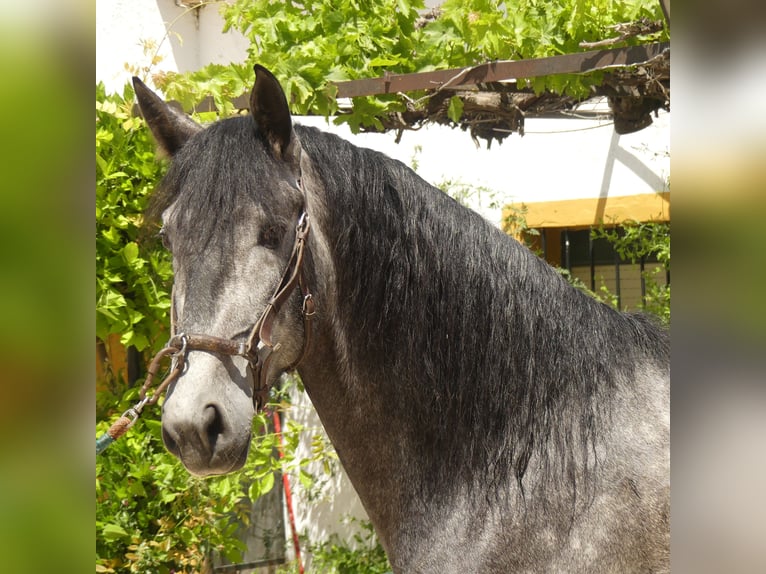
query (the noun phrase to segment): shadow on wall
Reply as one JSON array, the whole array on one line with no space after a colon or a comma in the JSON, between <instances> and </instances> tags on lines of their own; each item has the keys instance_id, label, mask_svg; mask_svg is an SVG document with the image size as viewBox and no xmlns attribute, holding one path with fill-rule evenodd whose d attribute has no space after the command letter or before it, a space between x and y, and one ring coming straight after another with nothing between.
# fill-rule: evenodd
<instances>
[{"instance_id":1,"label":"shadow on wall","mask_svg":"<svg viewBox=\"0 0 766 574\"><path fill-rule=\"evenodd\" d=\"M156 4L169 35L164 41L170 44L174 59L178 72L187 72L194 71L200 68L199 45L200 8L193 9L180 6L173 2L157 0Z\"/></svg>"},{"instance_id":2,"label":"shadow on wall","mask_svg":"<svg viewBox=\"0 0 766 574\"><path fill-rule=\"evenodd\" d=\"M622 164L644 182L651 189L656 192L663 192L668 190L667 181L655 172L639 157L620 145L620 135L613 131L607 154L599 196L599 203L596 213L595 222L603 221L605 208L610 189L615 165L618 162Z\"/></svg>"},{"instance_id":3,"label":"shadow on wall","mask_svg":"<svg viewBox=\"0 0 766 574\"><path fill-rule=\"evenodd\" d=\"M211 63L227 65L231 62L240 62L246 60L249 41L234 28L223 34L224 22L215 5L194 7L200 0L157 0L157 5L168 33L168 37L165 41L170 43L178 72L194 72Z\"/></svg>"}]
</instances>

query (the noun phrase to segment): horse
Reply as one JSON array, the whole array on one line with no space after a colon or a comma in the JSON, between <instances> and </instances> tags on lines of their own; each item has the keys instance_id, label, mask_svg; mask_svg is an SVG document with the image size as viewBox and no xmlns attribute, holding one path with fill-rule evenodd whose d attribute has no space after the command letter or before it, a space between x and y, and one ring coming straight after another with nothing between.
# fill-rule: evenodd
<instances>
[{"instance_id":1,"label":"horse","mask_svg":"<svg viewBox=\"0 0 766 574\"><path fill-rule=\"evenodd\" d=\"M247 461L252 419L267 397L268 389L284 372L297 371L396 573L531 572L639 573L669 572L669 334L645 315L619 312L578 290L530 250L393 159L317 129L294 123L278 79L258 64L247 113L201 126L133 78L138 104L161 152L171 158L168 171L152 198L146 217L156 219L164 245L172 252L174 275L172 310L175 346L183 347L183 372L170 386L161 411L164 444L195 476L234 472Z\"/></svg>"}]
</instances>

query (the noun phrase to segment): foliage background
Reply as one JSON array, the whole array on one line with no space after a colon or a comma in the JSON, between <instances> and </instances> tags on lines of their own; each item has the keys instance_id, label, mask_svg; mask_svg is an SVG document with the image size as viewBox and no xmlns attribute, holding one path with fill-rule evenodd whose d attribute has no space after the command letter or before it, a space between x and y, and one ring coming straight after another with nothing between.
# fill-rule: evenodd
<instances>
[{"instance_id":1,"label":"foliage background","mask_svg":"<svg viewBox=\"0 0 766 574\"><path fill-rule=\"evenodd\" d=\"M437 19L423 19L423 0L385 0L378 2L359 2L355 0L309 0L298 3L263 0L237 0L220 4L219 9L225 23L224 30L237 29L249 40L247 63L230 66L210 65L190 74L157 74L154 79L159 88L189 109L209 95L219 109L228 114L232 109L230 99L243 93L254 80L252 65L260 62L281 80L294 114L338 115L335 122L349 124L353 132L363 129L382 129L381 116L427 105L422 93L377 95L353 98L351 111L339 110L332 82L379 76L384 72L409 73L468 66L494 60L536 58L583 51L578 44L614 36L613 25L643 19L663 21L660 3L654 0L456 0L448 0L440 5ZM579 98L587 96L592 86L600 84L603 72L565 74L518 81L520 87L530 86L538 93L546 90ZM668 28L655 34L630 38L616 46L668 40ZM461 113L457 108L451 116L457 121Z\"/></svg>"},{"instance_id":2,"label":"foliage background","mask_svg":"<svg viewBox=\"0 0 766 574\"><path fill-rule=\"evenodd\" d=\"M132 109L134 96L132 88L126 85L123 94L106 96L103 84L97 84L96 89L96 258L97 276L96 337L106 342L111 334L121 334L120 342L126 347L133 346L140 352L148 348L157 351L164 343L161 336L166 333L166 317L170 306L169 295L172 267L169 254L156 246L156 241L143 226L143 214L151 193L165 171L166 164L157 160L155 146L142 118L134 116Z\"/></svg>"}]
</instances>

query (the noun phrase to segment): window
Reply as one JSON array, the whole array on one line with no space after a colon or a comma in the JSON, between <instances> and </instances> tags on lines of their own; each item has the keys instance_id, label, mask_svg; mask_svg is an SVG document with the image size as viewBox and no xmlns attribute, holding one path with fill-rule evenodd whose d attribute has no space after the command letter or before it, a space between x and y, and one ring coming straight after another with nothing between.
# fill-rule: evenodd
<instances>
[{"instance_id":1,"label":"window","mask_svg":"<svg viewBox=\"0 0 766 574\"><path fill-rule=\"evenodd\" d=\"M636 310L641 307L646 295L646 284L645 273L663 267L653 255L635 263L621 259L609 241L604 238L591 239L591 228L580 228L550 228L542 229L539 238L538 248L549 263L569 270L573 278L577 279L592 291L599 293L605 289L616 298L617 308L623 310ZM665 284L670 284L669 272L659 272L651 275L652 279Z\"/></svg>"}]
</instances>

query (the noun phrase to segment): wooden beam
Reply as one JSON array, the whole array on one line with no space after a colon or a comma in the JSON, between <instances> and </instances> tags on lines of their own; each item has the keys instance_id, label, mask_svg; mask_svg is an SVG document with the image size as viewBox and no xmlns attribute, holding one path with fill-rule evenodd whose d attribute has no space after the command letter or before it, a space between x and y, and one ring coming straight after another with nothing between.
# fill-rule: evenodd
<instances>
[{"instance_id":1,"label":"wooden beam","mask_svg":"<svg viewBox=\"0 0 766 574\"><path fill-rule=\"evenodd\" d=\"M482 83L567 73L582 73L611 67L637 65L653 59L670 47L669 42L665 42L614 49L599 50L541 58L515 61L496 61L469 67L420 73L398 74L385 73L382 77L362 79L335 83L338 89L337 98L354 97L422 90L429 90Z\"/></svg>"},{"instance_id":2,"label":"wooden beam","mask_svg":"<svg viewBox=\"0 0 766 574\"><path fill-rule=\"evenodd\" d=\"M670 27L670 0L659 0L666 22L667 26Z\"/></svg>"}]
</instances>

